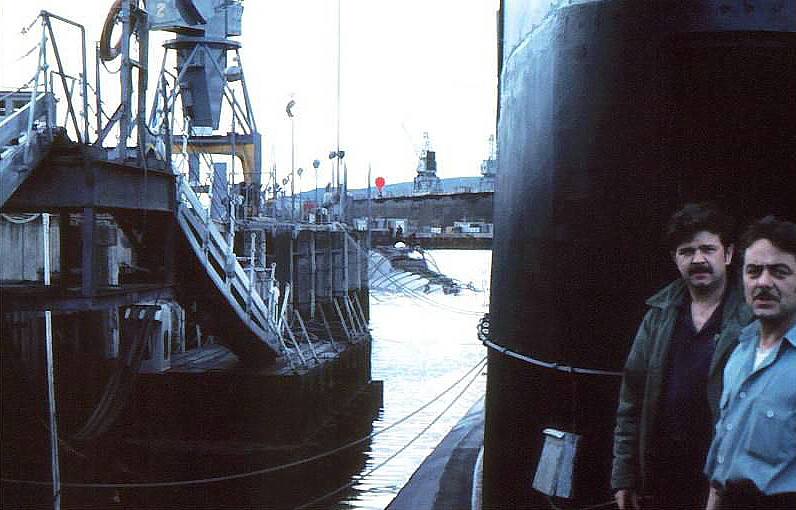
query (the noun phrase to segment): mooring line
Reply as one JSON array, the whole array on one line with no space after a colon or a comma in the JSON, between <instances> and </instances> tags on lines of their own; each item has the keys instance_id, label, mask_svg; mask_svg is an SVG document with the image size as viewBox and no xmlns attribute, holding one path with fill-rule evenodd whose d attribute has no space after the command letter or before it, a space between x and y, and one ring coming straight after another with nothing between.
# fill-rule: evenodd
<instances>
[{"instance_id":1,"label":"mooring line","mask_svg":"<svg viewBox=\"0 0 796 510\"><path fill-rule=\"evenodd\" d=\"M442 411L428 424L417 434L398 450L391 455L386 459L356 479L344 485L294 509L295 510L302 510L322 501L348 488L352 487L362 480L366 478L385 465L407 449L412 444L421 437L443 416L449 411L452 406L456 403L475 381L481 373L477 371L464 387ZM479 362L479 366L485 364L485 357Z\"/></svg>"},{"instance_id":2,"label":"mooring line","mask_svg":"<svg viewBox=\"0 0 796 510\"><path fill-rule=\"evenodd\" d=\"M251 477L275 472L305 464L340 452L351 447L355 446L386 432L413 417L437 401L454 388L476 370L476 377L480 372L480 368L486 363L486 357L484 357L461 377L429 401L411 413L382 429L334 449L312 456L285 464L248 472L229 475L189 480L153 482L113 483L90 483L62 482L61 487L88 488L148 488L173 487L214 483ZM28 480L0 478L3 483L45 486L52 485L52 481Z\"/></svg>"}]
</instances>

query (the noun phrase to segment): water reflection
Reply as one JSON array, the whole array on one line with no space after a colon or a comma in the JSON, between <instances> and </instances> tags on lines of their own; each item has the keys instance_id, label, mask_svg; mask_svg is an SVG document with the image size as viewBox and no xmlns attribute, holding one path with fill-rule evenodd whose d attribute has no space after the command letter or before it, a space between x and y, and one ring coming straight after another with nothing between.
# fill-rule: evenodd
<instances>
[{"instance_id":1,"label":"water reflection","mask_svg":"<svg viewBox=\"0 0 796 510\"><path fill-rule=\"evenodd\" d=\"M482 292L475 292L465 289L458 295L446 295L440 292L427 295L420 299L416 296L399 293L373 295L371 302L371 324L373 335L373 378L384 380L384 407L373 424L374 436L368 448L360 450L364 467L351 479L352 486L338 495L337 509L383 509L388 505L418 466L473 404L484 395L485 379L484 370L479 370L474 381L457 397L471 378L466 377L457 386L453 384L485 358L486 351L476 338L476 326L479 319L488 309L491 250L458 251L454 250L436 250L428 252L443 273L478 288ZM433 400L429 406L399 425L391 426ZM454 386L438 400L434 400L442 391ZM451 407L440 416L447 406Z\"/></svg>"},{"instance_id":2,"label":"water reflection","mask_svg":"<svg viewBox=\"0 0 796 510\"><path fill-rule=\"evenodd\" d=\"M373 379L384 382L384 404L374 421L367 408L340 423L328 425L310 444L295 452L288 447L263 449L234 441L214 449L187 441L155 445L155 437L145 437L147 444L127 442L124 435L109 443L108 451L98 448L91 458L74 449L65 449L62 463L70 480L78 479L81 473L89 480L113 480L122 475L132 483L101 488L68 484L63 487L62 498L72 508L120 508L141 509L192 508L196 509L243 508L289 509L299 507L351 509L384 509L425 458L474 403L483 396L486 381L480 363L487 353L476 337L476 324L487 308L491 251L435 251L430 252L441 272L482 290L478 293L465 289L458 295L439 292L419 296L394 293L374 295L371 304ZM48 485L3 485L2 499L19 503L16 508L52 508ZM38 481L46 471L47 444L43 441L40 448L26 456L29 465L32 459L42 459L42 466L33 466L20 477ZM89 463L93 457L114 463L106 471ZM336 453L304 463L299 461L337 448ZM340 448L355 438L367 438L355 446ZM41 424L31 423L30 430L43 431ZM87 473L78 472L84 462ZM148 480L165 481L149 485Z\"/></svg>"}]
</instances>

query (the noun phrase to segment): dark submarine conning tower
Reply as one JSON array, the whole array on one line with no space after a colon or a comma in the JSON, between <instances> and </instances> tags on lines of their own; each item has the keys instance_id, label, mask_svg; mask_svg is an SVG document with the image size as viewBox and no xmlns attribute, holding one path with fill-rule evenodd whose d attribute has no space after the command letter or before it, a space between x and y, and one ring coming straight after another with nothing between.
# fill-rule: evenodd
<instances>
[{"instance_id":1,"label":"dark submarine conning tower","mask_svg":"<svg viewBox=\"0 0 796 510\"><path fill-rule=\"evenodd\" d=\"M644 309L644 300L677 275L661 239L668 216L686 201L712 200L727 208L741 224L769 213L796 221L796 2L779 0L623 1L549 1L502 0L499 15L499 48L498 179L496 191L482 508L549 508L549 501L531 487L543 443L542 429L551 427L582 435L576 467L574 500L559 502L575 508L609 502L612 437L620 372ZM528 360L559 364L555 369ZM572 367L598 371L594 373L572 371Z\"/></svg>"}]
</instances>

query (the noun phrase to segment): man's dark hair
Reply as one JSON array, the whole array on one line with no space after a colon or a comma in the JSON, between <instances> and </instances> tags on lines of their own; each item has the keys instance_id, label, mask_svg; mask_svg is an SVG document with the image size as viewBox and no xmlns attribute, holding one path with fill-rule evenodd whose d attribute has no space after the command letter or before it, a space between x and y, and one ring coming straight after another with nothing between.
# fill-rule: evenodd
<instances>
[{"instance_id":1,"label":"man's dark hair","mask_svg":"<svg viewBox=\"0 0 796 510\"><path fill-rule=\"evenodd\" d=\"M767 216L749 225L744 232L741 238L742 253L755 242L761 239L766 239L779 249L792 254L796 257L796 224L787 221L779 220L773 216Z\"/></svg>"},{"instance_id":2,"label":"man's dark hair","mask_svg":"<svg viewBox=\"0 0 796 510\"><path fill-rule=\"evenodd\" d=\"M674 250L681 244L688 242L699 232L706 231L717 235L725 247L732 243L732 238L735 224L734 219L714 204L709 202L689 203L673 214L668 223L666 233L666 243L670 250Z\"/></svg>"}]
</instances>

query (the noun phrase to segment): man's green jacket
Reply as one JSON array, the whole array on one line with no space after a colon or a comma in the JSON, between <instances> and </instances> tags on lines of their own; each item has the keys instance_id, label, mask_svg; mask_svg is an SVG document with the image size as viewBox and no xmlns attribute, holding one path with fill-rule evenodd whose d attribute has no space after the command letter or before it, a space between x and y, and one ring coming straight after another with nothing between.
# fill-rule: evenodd
<instances>
[{"instance_id":1,"label":"man's green jacket","mask_svg":"<svg viewBox=\"0 0 796 510\"><path fill-rule=\"evenodd\" d=\"M664 288L647 300L648 310L637 333L625 365L618 406L613 448L614 457L611 482L613 490L630 489L642 492L645 485L644 475L650 449L657 438L651 436L659 404L672 333L677 319L678 307L683 301L687 290L684 282L679 279ZM709 369L707 395L714 422L718 416L718 403L721 393L723 368L729 355L737 344L740 330L751 321L751 313L745 303L740 285L729 285L725 299L720 333L714 338L715 350Z\"/></svg>"}]
</instances>

